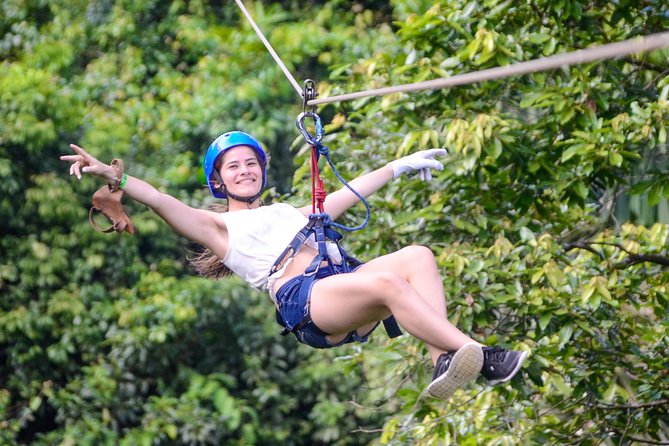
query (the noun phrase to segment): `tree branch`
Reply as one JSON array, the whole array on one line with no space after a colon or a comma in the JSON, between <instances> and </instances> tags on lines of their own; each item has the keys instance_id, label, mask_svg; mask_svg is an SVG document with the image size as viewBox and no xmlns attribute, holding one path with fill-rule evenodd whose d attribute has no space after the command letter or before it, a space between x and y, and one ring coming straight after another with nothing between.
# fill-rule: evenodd
<instances>
[{"instance_id":1,"label":"tree branch","mask_svg":"<svg viewBox=\"0 0 669 446\"><path fill-rule=\"evenodd\" d=\"M669 445L669 441L664 441L652 440L634 436L632 435L627 435L626 438L632 441L637 442L656 445ZM621 430L616 428L611 428L612 431L624 435L624 432L621 432Z\"/></svg>"},{"instance_id":2,"label":"tree branch","mask_svg":"<svg viewBox=\"0 0 669 446\"><path fill-rule=\"evenodd\" d=\"M614 266L618 269L623 269L636 264L643 263L653 263L661 265L669 268L669 258L665 256L653 254L629 254L629 257L621 262Z\"/></svg>"},{"instance_id":3,"label":"tree branch","mask_svg":"<svg viewBox=\"0 0 669 446\"><path fill-rule=\"evenodd\" d=\"M669 445L669 441L661 441L649 440L638 437L632 436L631 435L626 437L630 439L631 440L637 442L650 444L657 445Z\"/></svg>"},{"instance_id":4,"label":"tree branch","mask_svg":"<svg viewBox=\"0 0 669 446\"><path fill-rule=\"evenodd\" d=\"M605 258L603 254L590 246L591 243L578 241L579 242L573 242L565 244L564 247L565 251L569 251L577 248L586 250L594 254L603 259Z\"/></svg>"},{"instance_id":5,"label":"tree branch","mask_svg":"<svg viewBox=\"0 0 669 446\"><path fill-rule=\"evenodd\" d=\"M628 254L628 257L622 261L613 266L617 269L622 269L641 263L652 263L664 266L665 267L669 267L669 257L657 254L637 254L630 251L618 243L604 242L578 241L565 244L563 248L567 251L577 248L586 250L595 254L603 258L602 254L594 249L591 245L604 245L616 247Z\"/></svg>"},{"instance_id":6,"label":"tree branch","mask_svg":"<svg viewBox=\"0 0 669 446\"><path fill-rule=\"evenodd\" d=\"M628 409L635 409L655 407L662 406L667 406L669 403L669 399L665 399L649 403L629 404L615 405L611 404L601 403L594 406L599 409L611 410Z\"/></svg>"}]
</instances>

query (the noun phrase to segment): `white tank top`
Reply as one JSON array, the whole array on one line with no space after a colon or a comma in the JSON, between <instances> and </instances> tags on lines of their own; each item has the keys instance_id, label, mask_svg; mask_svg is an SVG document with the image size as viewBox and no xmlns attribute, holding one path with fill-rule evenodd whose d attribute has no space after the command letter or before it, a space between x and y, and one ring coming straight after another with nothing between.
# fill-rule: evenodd
<instances>
[{"instance_id":1,"label":"white tank top","mask_svg":"<svg viewBox=\"0 0 669 446\"><path fill-rule=\"evenodd\" d=\"M283 275L288 262L270 278L268 273L278 258L295 236L308 222L308 218L290 204L280 203L254 209L247 209L219 214L227 226L229 240L227 253L222 262L232 271L253 287L265 291L270 291L274 282ZM342 259L334 243L328 242L328 252L334 262L340 263ZM313 234L305 243L312 247L317 247Z\"/></svg>"}]
</instances>

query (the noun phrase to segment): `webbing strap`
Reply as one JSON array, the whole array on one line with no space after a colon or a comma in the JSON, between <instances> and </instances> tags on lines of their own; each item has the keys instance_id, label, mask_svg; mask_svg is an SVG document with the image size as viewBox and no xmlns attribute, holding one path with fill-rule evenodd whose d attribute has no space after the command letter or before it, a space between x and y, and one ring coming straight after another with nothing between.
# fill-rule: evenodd
<instances>
[{"instance_id":1,"label":"webbing strap","mask_svg":"<svg viewBox=\"0 0 669 446\"><path fill-rule=\"evenodd\" d=\"M329 149L321 143L324 132L320 119L316 113L304 111L296 120L296 125L311 148L312 213L309 217L309 222L296 235L279 257L270 270L270 276L281 269L289 260L293 258L309 237L313 235L317 244L318 253L304 272L303 290L311 290L310 285L324 262L335 272L334 264L327 250L327 241L331 240L337 248L341 256L344 272L351 272L353 267L360 264L357 260L350 258L338 243L343 236L332 227L348 231L360 230L366 226L370 218L370 208L365 198L348 184L338 172L329 155ZM360 199L366 209L365 222L355 227L349 227L335 223L325 211L324 206L326 195L323 182L320 177L318 162L320 154L324 156L339 181ZM399 327L393 316L383 321L389 336L394 337L401 335ZM308 311L304 318L294 327L286 327L282 334L286 335L299 329L312 322ZM311 136L304 123L306 117L314 120L315 134ZM285 326L282 322L279 314L276 319Z\"/></svg>"},{"instance_id":2,"label":"webbing strap","mask_svg":"<svg viewBox=\"0 0 669 446\"><path fill-rule=\"evenodd\" d=\"M391 338L394 338L402 335L401 329L394 316L391 316L383 320L383 324L388 336Z\"/></svg>"},{"instance_id":3,"label":"webbing strap","mask_svg":"<svg viewBox=\"0 0 669 446\"><path fill-rule=\"evenodd\" d=\"M314 235L318 249L318 253L304 272L305 281L301 287L305 290L311 290L310 283L314 281L318 270L323 266L323 262L327 262L328 266L334 269L332 260L327 250L327 240L333 241L337 247L342 258L342 265L347 272L351 271L351 267L359 263L356 259L350 258L338 242L343 236L331 227L329 214L310 214L308 223L296 235L271 268L270 275L281 269L286 262L296 254L310 236ZM277 312L277 321L285 327L281 334L286 335L297 331L312 322L309 312L292 328L287 328ZM400 327L394 317L391 316L383 321L384 327L389 337L393 338L402 335Z\"/></svg>"},{"instance_id":4,"label":"webbing strap","mask_svg":"<svg viewBox=\"0 0 669 446\"><path fill-rule=\"evenodd\" d=\"M324 183L320 177L318 162L319 157L316 145L311 145L311 173L312 195L312 213L315 214L317 209L321 214L325 213L324 207L324 203L326 196L326 192L324 187Z\"/></svg>"},{"instance_id":5,"label":"webbing strap","mask_svg":"<svg viewBox=\"0 0 669 446\"><path fill-rule=\"evenodd\" d=\"M287 247L277 259L270 270L270 277L284 266L288 260L292 259L313 232L313 227L316 223L316 220L310 218L308 223L294 237Z\"/></svg>"}]
</instances>

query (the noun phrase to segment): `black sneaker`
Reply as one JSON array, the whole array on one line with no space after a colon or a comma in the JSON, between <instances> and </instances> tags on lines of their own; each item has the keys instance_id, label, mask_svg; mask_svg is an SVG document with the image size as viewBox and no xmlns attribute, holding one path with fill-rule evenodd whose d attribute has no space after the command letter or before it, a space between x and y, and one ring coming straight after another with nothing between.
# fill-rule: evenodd
<instances>
[{"instance_id":1,"label":"black sneaker","mask_svg":"<svg viewBox=\"0 0 669 446\"><path fill-rule=\"evenodd\" d=\"M430 396L441 399L446 400L451 397L454 392L468 382L474 380L481 371L484 359L483 352L479 344L474 343L466 344L455 352L448 352L441 354L436 363L432 382L427 388L427 392Z\"/></svg>"},{"instance_id":2,"label":"black sneaker","mask_svg":"<svg viewBox=\"0 0 669 446\"><path fill-rule=\"evenodd\" d=\"M483 347L483 354L484 358L483 367L481 373L488 381L491 386L499 383L509 381L519 371L527 356L527 352L523 351L513 351L504 349L500 347Z\"/></svg>"}]
</instances>

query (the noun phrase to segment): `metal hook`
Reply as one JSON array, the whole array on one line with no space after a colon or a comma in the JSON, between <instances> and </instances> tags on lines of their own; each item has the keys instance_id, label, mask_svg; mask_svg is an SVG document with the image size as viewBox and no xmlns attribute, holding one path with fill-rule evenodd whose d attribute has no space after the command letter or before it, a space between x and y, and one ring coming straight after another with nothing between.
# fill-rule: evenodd
<instances>
[{"instance_id":1,"label":"metal hook","mask_svg":"<svg viewBox=\"0 0 669 446\"><path fill-rule=\"evenodd\" d=\"M322 139L324 135L324 130L321 121L320 117L315 113L310 111L306 111L299 114L296 120L297 127L305 139L307 143L314 146L318 144ZM315 134L313 137L306 128L304 122L305 118L312 118L314 121Z\"/></svg>"}]
</instances>

